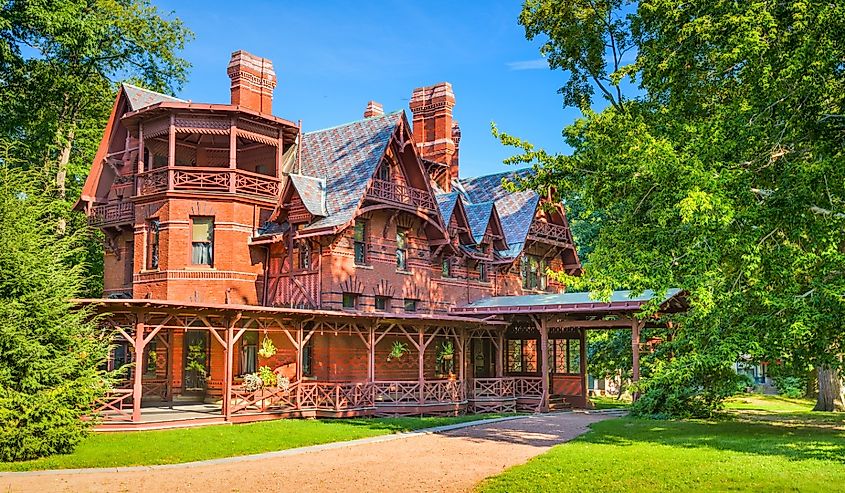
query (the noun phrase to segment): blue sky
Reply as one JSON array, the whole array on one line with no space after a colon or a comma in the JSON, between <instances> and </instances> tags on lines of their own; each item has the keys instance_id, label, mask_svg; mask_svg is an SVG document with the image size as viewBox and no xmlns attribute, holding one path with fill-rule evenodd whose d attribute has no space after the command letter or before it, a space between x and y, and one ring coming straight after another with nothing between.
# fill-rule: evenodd
<instances>
[{"instance_id":1,"label":"blue sky","mask_svg":"<svg viewBox=\"0 0 845 493\"><path fill-rule=\"evenodd\" d=\"M193 64L189 81L177 96L199 102L229 102L229 81L225 71L231 51L242 49L272 59L279 81L274 98L274 114L295 121L302 118L305 131L328 127L361 118L367 102L372 99L382 103L386 111L406 109L413 88L442 81L452 82L456 96L455 117L461 124L461 174L468 177L508 169L501 161L514 153L491 137L490 123L495 121L500 129L524 138L551 152L567 152L560 131L578 116L578 110L562 108L562 97L555 92L565 82L565 73L550 70L539 54L540 41L526 41L523 28L517 24L521 2L453 2L437 1L415 2L398 1L348 2L195 1L153 0L162 10L175 12L196 35L182 55Z\"/></svg>"}]
</instances>

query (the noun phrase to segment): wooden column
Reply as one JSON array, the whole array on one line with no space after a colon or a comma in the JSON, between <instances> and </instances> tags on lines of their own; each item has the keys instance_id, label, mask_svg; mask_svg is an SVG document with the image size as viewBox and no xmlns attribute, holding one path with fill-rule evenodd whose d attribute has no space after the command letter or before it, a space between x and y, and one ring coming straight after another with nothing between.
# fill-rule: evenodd
<instances>
[{"instance_id":1,"label":"wooden column","mask_svg":"<svg viewBox=\"0 0 845 493\"><path fill-rule=\"evenodd\" d=\"M134 344L134 351L135 361L133 375L133 403L132 422L139 422L141 417L142 384L143 370L144 339L145 317L143 313L138 313L135 325Z\"/></svg>"},{"instance_id":2,"label":"wooden column","mask_svg":"<svg viewBox=\"0 0 845 493\"><path fill-rule=\"evenodd\" d=\"M368 329L368 382L375 382L375 333L377 322L370 325Z\"/></svg>"},{"instance_id":3,"label":"wooden column","mask_svg":"<svg viewBox=\"0 0 845 493\"><path fill-rule=\"evenodd\" d=\"M169 191L174 189L174 170L175 164L176 142L175 115L171 112L170 118L170 122L168 134L168 169L167 173L168 181L168 189Z\"/></svg>"},{"instance_id":4,"label":"wooden column","mask_svg":"<svg viewBox=\"0 0 845 493\"><path fill-rule=\"evenodd\" d=\"M283 130L279 128L278 135L277 147L276 156L276 178L282 178L283 162L283 143L284 145L283 136Z\"/></svg>"},{"instance_id":5,"label":"wooden column","mask_svg":"<svg viewBox=\"0 0 845 493\"><path fill-rule=\"evenodd\" d=\"M425 385L424 366L425 341L424 340L424 327L420 327L418 330L418 348L419 358L418 362L419 368L418 374L419 390L419 404L422 405L425 401L425 393L424 389Z\"/></svg>"},{"instance_id":6,"label":"wooden column","mask_svg":"<svg viewBox=\"0 0 845 493\"><path fill-rule=\"evenodd\" d=\"M234 321L229 321L226 331L226 345L224 349L225 354L224 377L222 409L226 422L231 418L231 395L233 375L233 350L234 328Z\"/></svg>"},{"instance_id":7,"label":"wooden column","mask_svg":"<svg viewBox=\"0 0 845 493\"><path fill-rule=\"evenodd\" d=\"M631 324L632 334L631 340L632 356L632 383L636 384L639 379L639 357L640 335L640 330L643 323L636 319L633 319ZM635 401L638 397L638 394L635 392L632 396Z\"/></svg>"},{"instance_id":8,"label":"wooden column","mask_svg":"<svg viewBox=\"0 0 845 493\"><path fill-rule=\"evenodd\" d=\"M466 329L460 328L458 333L459 335L457 343L460 351L458 361L458 379L463 382L465 379L465 370L466 360L465 356L466 342Z\"/></svg>"},{"instance_id":9,"label":"wooden column","mask_svg":"<svg viewBox=\"0 0 845 493\"><path fill-rule=\"evenodd\" d=\"M540 359L542 394L541 411L545 412L549 410L549 396L550 392L549 385L548 348L548 330L545 318L541 317L539 322L540 342Z\"/></svg>"},{"instance_id":10,"label":"wooden column","mask_svg":"<svg viewBox=\"0 0 845 493\"><path fill-rule=\"evenodd\" d=\"M168 400L171 404L172 409L173 395L172 380L173 372L172 368L173 364L173 334L172 330L167 330L167 353L165 379L166 377L166 389Z\"/></svg>"},{"instance_id":11,"label":"wooden column","mask_svg":"<svg viewBox=\"0 0 845 493\"><path fill-rule=\"evenodd\" d=\"M144 172L145 165L144 160L145 149L143 127L142 121L139 125L139 138L138 151L137 174L139 175ZM135 185L135 195L138 196L141 194L142 180L140 176L136 176Z\"/></svg>"},{"instance_id":12,"label":"wooden column","mask_svg":"<svg viewBox=\"0 0 845 493\"><path fill-rule=\"evenodd\" d=\"M296 378L297 382L302 382L303 372L302 366L303 364L303 324L301 321L298 325L296 341Z\"/></svg>"},{"instance_id":13,"label":"wooden column","mask_svg":"<svg viewBox=\"0 0 845 493\"><path fill-rule=\"evenodd\" d=\"M236 118L233 116L230 122L229 139L229 166L230 170L229 177L229 193L235 193L236 189L236 179L237 157L237 135Z\"/></svg>"},{"instance_id":14,"label":"wooden column","mask_svg":"<svg viewBox=\"0 0 845 493\"><path fill-rule=\"evenodd\" d=\"M580 366L581 386L583 402L585 407L587 406L587 363L586 340L586 328L581 328L580 331Z\"/></svg>"},{"instance_id":15,"label":"wooden column","mask_svg":"<svg viewBox=\"0 0 845 493\"><path fill-rule=\"evenodd\" d=\"M498 334L497 338L496 367L496 377L501 378L504 376L505 366L506 362L505 357L505 339L504 328L501 333Z\"/></svg>"}]
</instances>

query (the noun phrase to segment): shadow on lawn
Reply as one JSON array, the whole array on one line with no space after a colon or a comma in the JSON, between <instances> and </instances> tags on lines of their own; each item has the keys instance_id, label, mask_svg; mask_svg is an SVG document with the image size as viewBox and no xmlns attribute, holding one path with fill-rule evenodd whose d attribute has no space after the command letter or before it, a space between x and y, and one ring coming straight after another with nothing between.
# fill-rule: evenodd
<instances>
[{"instance_id":1,"label":"shadow on lawn","mask_svg":"<svg viewBox=\"0 0 845 493\"><path fill-rule=\"evenodd\" d=\"M657 421L628 418L609 423L601 423L594 426L594 432L581 438L582 442L606 445L626 446L643 442L674 447L712 449L762 455L777 455L792 460L828 460L845 464L845 431L825 426L820 426L805 422L799 423L783 421L784 415L771 416L771 422L733 420L727 421Z\"/></svg>"}]
</instances>

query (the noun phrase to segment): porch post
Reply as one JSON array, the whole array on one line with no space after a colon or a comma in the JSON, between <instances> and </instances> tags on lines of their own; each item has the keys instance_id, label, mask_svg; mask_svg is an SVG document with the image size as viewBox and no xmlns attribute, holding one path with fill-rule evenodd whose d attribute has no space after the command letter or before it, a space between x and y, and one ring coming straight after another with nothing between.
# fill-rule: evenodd
<instances>
[{"instance_id":1,"label":"porch post","mask_svg":"<svg viewBox=\"0 0 845 493\"><path fill-rule=\"evenodd\" d=\"M418 329L418 334L419 356L418 363L419 369L418 373L419 391L419 404L422 405L425 401L425 393L424 389L425 385L424 366L424 355L425 351L424 338L424 326L420 326Z\"/></svg>"},{"instance_id":2,"label":"porch post","mask_svg":"<svg viewBox=\"0 0 845 493\"><path fill-rule=\"evenodd\" d=\"M580 372L582 396L585 408L587 405L587 364L586 341L586 328L582 328L580 331Z\"/></svg>"},{"instance_id":3,"label":"porch post","mask_svg":"<svg viewBox=\"0 0 845 493\"><path fill-rule=\"evenodd\" d=\"M279 179L282 177L283 165L283 147L284 143L283 136L283 131L281 128L278 132L277 146L276 157L276 178Z\"/></svg>"},{"instance_id":4,"label":"porch post","mask_svg":"<svg viewBox=\"0 0 845 493\"><path fill-rule=\"evenodd\" d=\"M541 317L539 322L540 342L540 360L542 393L542 397L540 409L543 412L548 411L549 395L549 379L548 356L548 331L545 318Z\"/></svg>"},{"instance_id":5,"label":"porch post","mask_svg":"<svg viewBox=\"0 0 845 493\"><path fill-rule=\"evenodd\" d=\"M145 151L143 125L142 121L139 125L139 132L138 155L137 168L136 173L139 175L145 171L144 157ZM139 176L136 176L135 183L135 195L137 196L141 194L141 190L142 180Z\"/></svg>"},{"instance_id":6,"label":"porch post","mask_svg":"<svg viewBox=\"0 0 845 493\"><path fill-rule=\"evenodd\" d=\"M296 382L302 382L303 372L302 368L303 360L302 350L303 348L303 323L299 322L297 331L296 344Z\"/></svg>"},{"instance_id":7,"label":"porch post","mask_svg":"<svg viewBox=\"0 0 845 493\"><path fill-rule=\"evenodd\" d=\"M465 378L465 365L466 361L465 354L466 339L465 334L465 328L459 328L458 344L460 351L458 361L458 379L463 382Z\"/></svg>"},{"instance_id":8,"label":"porch post","mask_svg":"<svg viewBox=\"0 0 845 493\"><path fill-rule=\"evenodd\" d=\"M631 338L632 356L632 383L636 384L639 379L639 355L640 331L642 323L638 319L633 319L631 324L632 334ZM635 392L632 396L635 401L639 396Z\"/></svg>"},{"instance_id":9,"label":"porch post","mask_svg":"<svg viewBox=\"0 0 845 493\"><path fill-rule=\"evenodd\" d=\"M504 328L497 336L497 341L498 343L496 351L496 377L501 379L504 375L505 363L505 339Z\"/></svg>"},{"instance_id":10,"label":"porch post","mask_svg":"<svg viewBox=\"0 0 845 493\"><path fill-rule=\"evenodd\" d=\"M142 383L144 357L143 359L144 349L144 339L145 317L143 313L139 313L136 318L135 331L134 335L135 339L134 350L135 360L133 376L133 403L132 422L139 422L141 417Z\"/></svg>"},{"instance_id":11,"label":"porch post","mask_svg":"<svg viewBox=\"0 0 845 493\"><path fill-rule=\"evenodd\" d=\"M229 192L233 194L236 190L236 185L235 172L237 165L236 152L237 154L237 135L236 118L232 117L230 121L229 138L229 166L230 170L229 177Z\"/></svg>"},{"instance_id":12,"label":"porch post","mask_svg":"<svg viewBox=\"0 0 845 493\"><path fill-rule=\"evenodd\" d=\"M175 115L171 112L170 118L170 122L168 134L168 168L167 175L168 183L168 190L174 190L174 175L176 144Z\"/></svg>"},{"instance_id":13,"label":"porch post","mask_svg":"<svg viewBox=\"0 0 845 493\"><path fill-rule=\"evenodd\" d=\"M226 334L226 343L224 350L226 359L225 362L223 393L224 392L222 403L223 411L226 421L229 421L231 414L231 397L233 370L233 341L234 335L233 330L235 322L231 319L227 325Z\"/></svg>"},{"instance_id":14,"label":"porch post","mask_svg":"<svg viewBox=\"0 0 845 493\"><path fill-rule=\"evenodd\" d=\"M368 382L373 383L375 380L375 330L378 322L373 322L375 323L369 325L368 330Z\"/></svg>"}]
</instances>

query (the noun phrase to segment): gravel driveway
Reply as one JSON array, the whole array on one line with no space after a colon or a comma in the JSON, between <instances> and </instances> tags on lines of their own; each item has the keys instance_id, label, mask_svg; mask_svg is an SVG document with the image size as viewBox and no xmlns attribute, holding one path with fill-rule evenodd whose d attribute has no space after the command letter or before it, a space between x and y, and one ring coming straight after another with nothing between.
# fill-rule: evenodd
<instances>
[{"instance_id":1,"label":"gravel driveway","mask_svg":"<svg viewBox=\"0 0 845 493\"><path fill-rule=\"evenodd\" d=\"M345 446L267 458L251 458L214 464L186 464L175 466L156 466L117 472L90 470L84 472L13 475L0 475L0 491L29 492L81 491L104 492L164 492L347 491L359 493L387 491L409 492L466 491L483 479L545 452L553 445L570 440L587 431L589 424L614 416L600 413L554 413L473 426L444 432L412 435L382 442L350 444Z\"/></svg>"}]
</instances>

